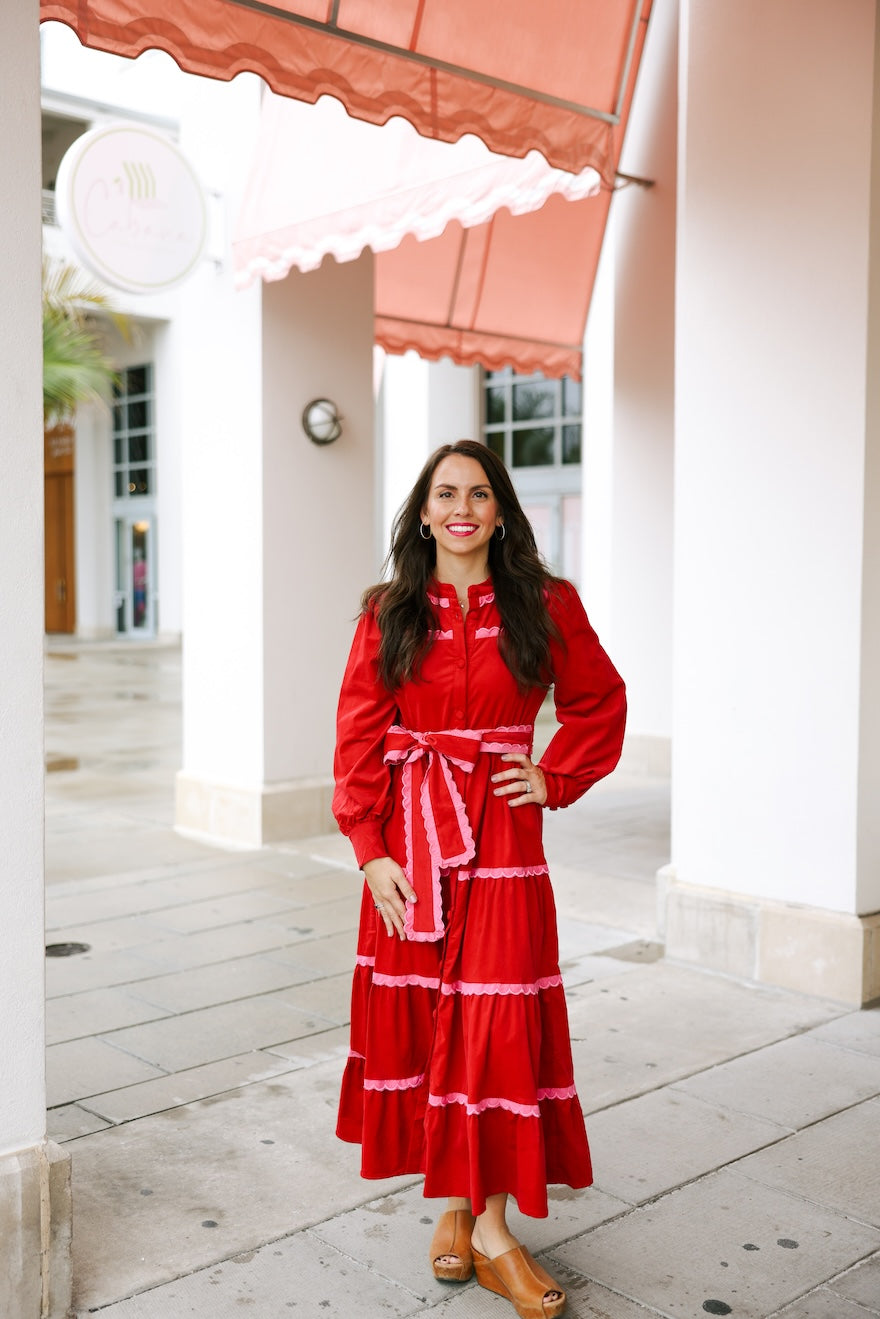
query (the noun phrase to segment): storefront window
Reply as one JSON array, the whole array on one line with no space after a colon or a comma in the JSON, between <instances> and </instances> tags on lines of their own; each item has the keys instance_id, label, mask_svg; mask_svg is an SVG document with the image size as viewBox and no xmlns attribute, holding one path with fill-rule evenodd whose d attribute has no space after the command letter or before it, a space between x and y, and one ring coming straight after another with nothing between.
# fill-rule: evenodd
<instances>
[{"instance_id":1,"label":"storefront window","mask_svg":"<svg viewBox=\"0 0 880 1319\"><path fill-rule=\"evenodd\" d=\"M511 469L542 468L581 463L581 422L582 392L580 384L565 376L562 380L546 378L539 373L529 376L516 375L510 367L501 370L484 372L484 414L483 437L485 442ZM545 424L535 427L536 420Z\"/></svg>"},{"instance_id":2,"label":"storefront window","mask_svg":"<svg viewBox=\"0 0 880 1319\"><path fill-rule=\"evenodd\" d=\"M119 498L137 498L153 494L155 490L153 415L154 407L151 364L145 364L123 370L114 389L113 426L114 497Z\"/></svg>"},{"instance_id":3,"label":"storefront window","mask_svg":"<svg viewBox=\"0 0 880 1319\"><path fill-rule=\"evenodd\" d=\"M549 379L538 373L527 376L515 374L510 367L495 371L485 371L482 377L483 399L482 437L486 445L507 465L522 505L532 525L539 551L552 570L577 582L581 569L581 527L582 387L571 378Z\"/></svg>"}]
</instances>

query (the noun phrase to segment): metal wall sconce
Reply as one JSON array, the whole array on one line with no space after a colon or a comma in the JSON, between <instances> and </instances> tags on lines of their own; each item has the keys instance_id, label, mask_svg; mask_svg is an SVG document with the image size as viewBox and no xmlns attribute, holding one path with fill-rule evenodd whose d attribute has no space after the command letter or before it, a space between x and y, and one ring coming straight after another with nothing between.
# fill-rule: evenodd
<instances>
[{"instance_id":1,"label":"metal wall sconce","mask_svg":"<svg viewBox=\"0 0 880 1319\"><path fill-rule=\"evenodd\" d=\"M335 403L325 398L317 398L308 403L302 412L302 426L309 439L314 443L320 445L329 445L339 438L342 432L342 418Z\"/></svg>"}]
</instances>

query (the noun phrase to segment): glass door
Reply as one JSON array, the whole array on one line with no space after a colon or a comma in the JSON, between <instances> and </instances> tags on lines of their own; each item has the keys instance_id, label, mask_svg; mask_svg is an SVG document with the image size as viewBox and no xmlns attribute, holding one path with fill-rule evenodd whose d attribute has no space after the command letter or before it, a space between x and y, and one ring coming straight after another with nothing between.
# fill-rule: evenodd
<instances>
[{"instance_id":1,"label":"glass door","mask_svg":"<svg viewBox=\"0 0 880 1319\"><path fill-rule=\"evenodd\" d=\"M154 636L156 628L155 607L155 519L150 515L132 514L115 519L116 555L116 589L115 593L116 629L119 635L146 637Z\"/></svg>"}]
</instances>

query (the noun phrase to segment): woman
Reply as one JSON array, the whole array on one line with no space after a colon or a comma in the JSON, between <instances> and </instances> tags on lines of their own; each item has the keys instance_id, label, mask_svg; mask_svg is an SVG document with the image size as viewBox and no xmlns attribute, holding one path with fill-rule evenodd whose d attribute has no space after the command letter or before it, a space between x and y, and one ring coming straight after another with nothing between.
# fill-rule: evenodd
<instances>
[{"instance_id":1,"label":"woman","mask_svg":"<svg viewBox=\"0 0 880 1319\"><path fill-rule=\"evenodd\" d=\"M503 463L483 445L467 440L437 449L424 468L395 524L391 552L393 578L367 591L340 694L334 811L365 875L352 1005L351 1049L343 1081L337 1132L342 1139L362 1143L362 1176L378 1178L425 1172L425 1195L449 1197L429 1251L434 1274L445 1281L465 1281L476 1270L478 1283L509 1299L522 1319L553 1319L565 1309L565 1295L510 1233L505 1219L508 1194L528 1216L547 1216L547 1183L584 1187L592 1182L588 1143L575 1090L564 993L559 972L555 908L542 846L542 807L566 806L614 768L620 753L625 715L624 685L599 644L572 585L548 575ZM539 764L531 760L533 721L552 682L560 727Z\"/></svg>"}]
</instances>

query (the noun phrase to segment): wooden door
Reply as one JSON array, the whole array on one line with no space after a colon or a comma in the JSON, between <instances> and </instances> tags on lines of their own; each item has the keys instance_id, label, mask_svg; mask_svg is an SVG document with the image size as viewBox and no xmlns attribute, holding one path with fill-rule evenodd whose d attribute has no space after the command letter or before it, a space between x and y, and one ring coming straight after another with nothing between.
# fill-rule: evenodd
<instances>
[{"instance_id":1,"label":"wooden door","mask_svg":"<svg viewBox=\"0 0 880 1319\"><path fill-rule=\"evenodd\" d=\"M52 428L45 435L45 625L46 633L73 633L76 625L74 511L74 433L72 427L64 425Z\"/></svg>"}]
</instances>

